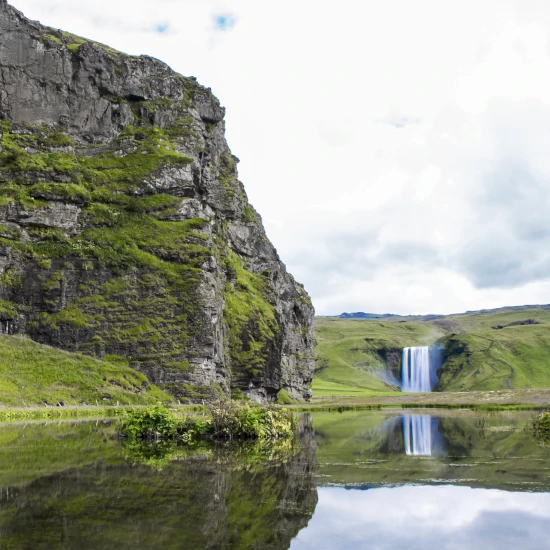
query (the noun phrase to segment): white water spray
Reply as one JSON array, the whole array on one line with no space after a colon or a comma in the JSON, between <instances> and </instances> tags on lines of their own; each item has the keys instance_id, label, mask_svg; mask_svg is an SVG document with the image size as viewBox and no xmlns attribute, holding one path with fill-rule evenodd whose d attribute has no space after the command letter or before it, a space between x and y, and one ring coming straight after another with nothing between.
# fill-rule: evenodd
<instances>
[{"instance_id":1,"label":"white water spray","mask_svg":"<svg viewBox=\"0 0 550 550\"><path fill-rule=\"evenodd\" d=\"M432 444L431 417L426 415L419 415L409 416L407 415L403 417L403 434L406 454L416 456L431 456L432 452Z\"/></svg>"},{"instance_id":2,"label":"white water spray","mask_svg":"<svg viewBox=\"0 0 550 550\"><path fill-rule=\"evenodd\" d=\"M441 353L438 347L423 346L421 347L408 347L403 349L402 364L402 384L401 389L405 392L431 392L437 381L436 370L439 368L441 360Z\"/></svg>"}]
</instances>

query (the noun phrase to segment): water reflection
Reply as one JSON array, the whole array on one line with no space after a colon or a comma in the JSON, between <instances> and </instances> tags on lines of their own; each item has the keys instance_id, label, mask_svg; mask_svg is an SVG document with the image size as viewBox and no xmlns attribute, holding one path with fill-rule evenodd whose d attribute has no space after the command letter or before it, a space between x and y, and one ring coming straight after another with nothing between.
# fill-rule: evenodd
<instances>
[{"instance_id":1,"label":"water reflection","mask_svg":"<svg viewBox=\"0 0 550 550\"><path fill-rule=\"evenodd\" d=\"M314 516L306 529L301 531L291 545L291 550L360 550L364 549L391 550L397 549L418 550L516 550L522 548L533 550L547 550L549 546L547 532L550 519L550 493L522 493L451 486L404 486L404 487L351 490L345 488L325 487L319 489L319 499Z\"/></svg>"},{"instance_id":2,"label":"water reflection","mask_svg":"<svg viewBox=\"0 0 550 550\"><path fill-rule=\"evenodd\" d=\"M303 424L298 445L288 453L266 448L205 447L194 450L163 445L139 449L124 448L117 439L103 439L103 458L97 460L93 446L89 449L91 461L82 465L82 456L96 440L94 430L64 429L60 442L65 454L73 448L76 467L66 468L67 458L48 451L49 462L40 466L43 474L28 482L17 484L18 468L6 473L12 484L0 490L0 548L52 550L113 549L151 550L162 549L268 549L286 550L297 533L307 525L317 503L315 484L315 445L311 428ZM30 456L31 446L37 462L42 460L40 442L39 427L30 427L20 433L13 431L10 439L11 453L0 450L0 469L13 467L5 462L9 456ZM97 435L105 436L104 426Z\"/></svg>"},{"instance_id":3,"label":"water reflection","mask_svg":"<svg viewBox=\"0 0 550 550\"><path fill-rule=\"evenodd\" d=\"M314 413L313 426L305 416L298 439L293 443L183 447L169 442L154 446L126 446L114 437L115 426L106 424L4 426L0 432L0 548L13 550L140 549L273 549L277 550L393 548L452 550L460 548L547 548L546 527L550 518L550 449L541 447L524 430L530 414L479 415L468 413L409 414L359 411L339 414L326 412Z\"/></svg>"},{"instance_id":4,"label":"water reflection","mask_svg":"<svg viewBox=\"0 0 550 550\"><path fill-rule=\"evenodd\" d=\"M425 456L431 456L432 452L432 418L427 415L406 415L402 417L403 425L403 432L405 451L406 455Z\"/></svg>"},{"instance_id":5,"label":"water reflection","mask_svg":"<svg viewBox=\"0 0 550 550\"><path fill-rule=\"evenodd\" d=\"M376 413L359 411L339 414L318 412L314 416L314 425L317 444L317 461L323 484L359 485L372 487L380 485L449 483L511 490L550 491L550 470L546 466L550 458L550 449L541 447L524 429L530 420L530 413L475 414L470 412L439 412L435 415L423 414Z\"/></svg>"}]
</instances>

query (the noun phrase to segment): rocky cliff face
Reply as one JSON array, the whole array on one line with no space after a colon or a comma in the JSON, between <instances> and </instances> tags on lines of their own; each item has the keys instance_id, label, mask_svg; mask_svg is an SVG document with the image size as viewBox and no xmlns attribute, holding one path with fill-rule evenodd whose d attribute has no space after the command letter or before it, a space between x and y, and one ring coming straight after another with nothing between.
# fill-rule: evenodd
<instances>
[{"instance_id":1,"label":"rocky cliff face","mask_svg":"<svg viewBox=\"0 0 550 550\"><path fill-rule=\"evenodd\" d=\"M272 401L281 388L298 398L308 398L314 364L313 309L307 293L289 274L265 234L260 217L249 204L236 170L238 159L231 154L224 136L224 110L208 88L176 73L155 58L127 56L108 47L28 20L4 0L0 0L0 319L3 333L23 333L42 343L128 364L180 399L198 400L220 393L241 392L259 401Z\"/></svg>"}]
</instances>

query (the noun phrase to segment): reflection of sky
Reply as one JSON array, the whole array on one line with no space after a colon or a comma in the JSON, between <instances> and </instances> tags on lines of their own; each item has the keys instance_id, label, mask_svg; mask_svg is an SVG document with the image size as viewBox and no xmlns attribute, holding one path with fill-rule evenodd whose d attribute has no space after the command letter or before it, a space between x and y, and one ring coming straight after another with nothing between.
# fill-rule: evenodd
<instances>
[{"instance_id":1,"label":"reflection of sky","mask_svg":"<svg viewBox=\"0 0 550 550\"><path fill-rule=\"evenodd\" d=\"M537 550L549 550L548 529L550 522L550 493L520 493L452 486L407 486L394 488L380 488L363 491L332 487L318 488L319 499L314 516L291 544L291 550L321 549L418 550L494 550L522 549Z\"/></svg>"}]
</instances>

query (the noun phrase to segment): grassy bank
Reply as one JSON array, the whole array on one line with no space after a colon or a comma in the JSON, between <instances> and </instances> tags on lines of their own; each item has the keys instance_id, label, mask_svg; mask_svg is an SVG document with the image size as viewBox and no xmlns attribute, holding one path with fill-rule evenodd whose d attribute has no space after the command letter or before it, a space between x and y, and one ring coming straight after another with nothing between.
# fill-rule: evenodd
<instances>
[{"instance_id":1,"label":"grassy bank","mask_svg":"<svg viewBox=\"0 0 550 550\"><path fill-rule=\"evenodd\" d=\"M148 407L150 405L112 406L103 406L60 407L52 407L0 408L0 422L11 421L44 420L71 419L79 419L114 418L123 417L135 411ZM205 407L198 405L171 405L170 409L179 413L200 412L204 411Z\"/></svg>"},{"instance_id":2,"label":"grassy bank","mask_svg":"<svg viewBox=\"0 0 550 550\"><path fill-rule=\"evenodd\" d=\"M139 405L153 404L159 401L166 403L173 402L173 398L150 383L144 375L126 366L98 360L78 354L64 352L20 337L0 335L0 406L23 407L38 405L56 405L60 402L67 405Z\"/></svg>"},{"instance_id":3,"label":"grassy bank","mask_svg":"<svg viewBox=\"0 0 550 550\"><path fill-rule=\"evenodd\" d=\"M373 393L363 396L338 396L315 398L311 403L297 403L285 407L297 412L356 410L403 409L440 409L503 410L550 410L550 390L530 390L483 392L453 392L421 394L393 393ZM146 405L117 406L105 406L101 406L0 408L0 422L13 421L102 418L123 418L147 407ZM177 416L182 418L190 413L206 412L208 408L200 405L172 405L168 408Z\"/></svg>"},{"instance_id":4,"label":"grassy bank","mask_svg":"<svg viewBox=\"0 0 550 550\"><path fill-rule=\"evenodd\" d=\"M365 410L387 408L428 408L451 409L492 410L543 410L550 409L550 389L527 389L521 390L485 391L459 392L405 393L400 392L381 394L373 393L360 397L349 395L315 397L311 403L295 405L291 407L302 412L325 410Z\"/></svg>"}]
</instances>

